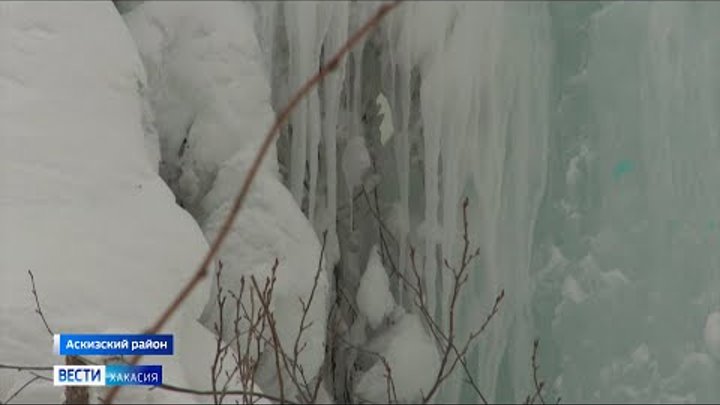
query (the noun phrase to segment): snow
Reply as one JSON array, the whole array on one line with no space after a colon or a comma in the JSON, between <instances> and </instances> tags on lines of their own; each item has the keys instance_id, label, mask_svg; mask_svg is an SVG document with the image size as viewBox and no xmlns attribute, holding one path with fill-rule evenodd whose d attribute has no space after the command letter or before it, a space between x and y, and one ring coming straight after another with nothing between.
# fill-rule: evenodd
<instances>
[{"instance_id":1,"label":"snow","mask_svg":"<svg viewBox=\"0 0 720 405\"><path fill-rule=\"evenodd\" d=\"M52 341L37 316L27 271L33 272L44 313L55 333L94 333L117 329L139 332L148 327L190 277L208 246L194 219L174 204L174 196L158 175L146 149L147 121L143 122L142 88L146 77L130 34L110 1L88 3L33 2L0 4L0 95L0 120L3 130L0 136L2 230L0 234L0 295L2 302L0 309L0 363L40 365L63 364L63 359L50 353ZM214 351L199 340L185 346L185 336L202 333L203 327L195 321L207 299L209 284L203 284L192 294L180 313L175 315L164 331L175 335L184 348L173 357L144 359L164 367L165 382L188 387L188 381L202 379L207 370L196 368L196 359L208 359ZM118 402L187 402L187 396L160 390L129 389L122 390ZM63 391L44 381L29 386L14 400L22 402L60 402ZM29 378L26 373L0 369L0 400L4 400Z\"/></svg>"},{"instance_id":2,"label":"snow","mask_svg":"<svg viewBox=\"0 0 720 405\"><path fill-rule=\"evenodd\" d=\"M703 334L706 347L708 351L716 360L720 361L720 311L716 311L708 315L705 325Z\"/></svg>"},{"instance_id":3,"label":"snow","mask_svg":"<svg viewBox=\"0 0 720 405\"><path fill-rule=\"evenodd\" d=\"M389 289L390 285L386 271L382 263L379 251L379 247L376 244L371 250L366 269L360 281L357 293L356 299L360 313L366 317L369 324L372 329L378 328L385 317L391 314L395 306L395 301Z\"/></svg>"},{"instance_id":4,"label":"snow","mask_svg":"<svg viewBox=\"0 0 720 405\"><path fill-rule=\"evenodd\" d=\"M260 173L254 183L243 210L238 216L233 229L219 255L223 263L221 283L226 289L238 289L242 275L248 279L253 275L261 282L269 275L275 258L279 260L277 279L273 294L273 301L278 333L284 350L291 352L298 332L302 314L299 299L307 300L310 295L316 270L320 260L320 244L312 228L297 206L289 191L270 173ZM299 359L307 376L314 376L323 360L325 327L327 312L327 298L328 282L325 270L321 270L316 293L306 321L313 324L303 334L299 344L307 344ZM211 192L207 195L206 201L222 201L221 195L236 190L237 183L236 166L230 165L220 172ZM203 229L208 237L214 237L226 215L231 202L226 200L213 211L204 222ZM204 320L205 325L212 325L216 315L213 303L208 306ZM230 324L233 314L228 311L226 324ZM258 381L265 392L272 392Z\"/></svg>"},{"instance_id":5,"label":"snow","mask_svg":"<svg viewBox=\"0 0 720 405\"><path fill-rule=\"evenodd\" d=\"M379 354L386 360L391 370L396 395L398 403L410 403L417 402L421 397L422 392L427 393L435 380L440 364L440 356L433 341L423 328L422 322L417 314L408 314L401 318L399 322L386 332L368 344L365 350ZM360 376L354 391L355 395L365 401L376 403L384 403L388 401L386 369L379 359L368 371Z\"/></svg>"},{"instance_id":6,"label":"snow","mask_svg":"<svg viewBox=\"0 0 720 405\"><path fill-rule=\"evenodd\" d=\"M394 133L394 127L392 119L392 111L390 107L389 103L386 97L381 93L376 100L380 106L380 113L383 117L383 120L380 126L381 142L384 146L390 139Z\"/></svg>"},{"instance_id":7,"label":"snow","mask_svg":"<svg viewBox=\"0 0 720 405\"><path fill-rule=\"evenodd\" d=\"M142 3L123 16L136 43L148 74L148 96L155 113L164 164L161 174L178 193L185 198L183 202L191 211L207 192L221 164L230 158L240 149L259 147L258 137L264 134L271 125L274 115L269 103L270 91L262 67L262 56L253 29L253 10L247 2L221 2L165 1ZM267 159L265 164L277 169L277 159ZM269 154L275 156L274 145Z\"/></svg>"}]
</instances>

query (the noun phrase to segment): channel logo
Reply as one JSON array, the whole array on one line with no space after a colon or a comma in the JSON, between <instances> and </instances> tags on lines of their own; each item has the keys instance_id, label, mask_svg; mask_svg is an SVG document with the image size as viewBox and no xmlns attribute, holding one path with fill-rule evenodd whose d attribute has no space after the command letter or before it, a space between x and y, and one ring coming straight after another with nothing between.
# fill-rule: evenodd
<instances>
[{"instance_id":1,"label":"channel logo","mask_svg":"<svg viewBox=\"0 0 720 405\"><path fill-rule=\"evenodd\" d=\"M143 386L158 386L162 384L162 366L158 365L140 365L136 366L120 364L114 364L112 365L56 365L53 369L53 384L56 386L126 386L130 385Z\"/></svg>"},{"instance_id":2,"label":"channel logo","mask_svg":"<svg viewBox=\"0 0 720 405\"><path fill-rule=\"evenodd\" d=\"M53 384L56 386L104 386L106 379L106 366L82 365L55 365L53 368Z\"/></svg>"}]
</instances>

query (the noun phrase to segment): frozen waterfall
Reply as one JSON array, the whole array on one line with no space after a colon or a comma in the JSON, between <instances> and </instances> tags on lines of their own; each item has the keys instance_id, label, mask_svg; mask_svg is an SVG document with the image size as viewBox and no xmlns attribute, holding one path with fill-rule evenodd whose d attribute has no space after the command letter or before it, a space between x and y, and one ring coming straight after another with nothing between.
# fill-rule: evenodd
<instances>
[{"instance_id":1,"label":"frozen waterfall","mask_svg":"<svg viewBox=\"0 0 720 405\"><path fill-rule=\"evenodd\" d=\"M446 325L447 290L451 281L441 265L443 257L454 263L459 258L461 199L470 197L470 238L482 252L459 310L458 336L461 341L481 323L502 287L510 297L488 335L468 357L469 368L476 373L483 391L493 398L503 354L508 352L514 365L510 382L517 387L530 387L530 367L520 367L531 357L531 285L530 262L533 229L544 188L549 124L549 109L552 50L550 15L545 4L409 2L396 11L377 34L350 55L345 68L295 112L289 144L289 186L299 204L305 204L309 217L337 216L344 259L340 277L345 285L356 287L363 263L377 239L376 226L345 222L347 211L358 205L334 181L355 183L355 179L341 175L334 146L319 155L318 142L337 144L340 150L358 134L365 137L374 160L373 174L365 176L365 189L378 192L381 209L397 239L392 259L400 272L408 272L410 246L416 249L431 308ZM259 4L267 54L274 70L274 92L277 104L321 63L320 53L329 58L349 30L361 24L378 3L299 3ZM386 146L380 140L377 98L381 92L390 103L395 132ZM459 376L444 388L444 399L459 401L467 394ZM397 297L409 307L411 302L395 285ZM327 188L319 189L317 176L323 176ZM372 222L366 203L364 215ZM268 44L288 50L279 51Z\"/></svg>"},{"instance_id":2,"label":"frozen waterfall","mask_svg":"<svg viewBox=\"0 0 720 405\"><path fill-rule=\"evenodd\" d=\"M557 387L567 401L620 402L715 402L718 398L718 365L703 342L703 330L707 316L720 306L720 267L718 215L720 199L720 135L719 96L720 29L717 24L720 6L709 3L630 3L553 5L553 23L558 20L557 42L563 44L556 67L556 112L548 178L549 183L535 241L539 286L536 292L536 323L554 346L554 359L545 358L548 364L556 363ZM557 292L557 285L572 280L585 297L578 301Z\"/></svg>"},{"instance_id":3,"label":"frozen waterfall","mask_svg":"<svg viewBox=\"0 0 720 405\"><path fill-rule=\"evenodd\" d=\"M450 327L449 294L454 281L448 268L463 256L463 201L467 198L469 247L478 249L456 309L455 339L461 344L486 319L500 290L505 293L499 312L431 401L458 403L483 402L464 374L471 374L488 403L519 403L534 392L533 341L539 338L538 371L546 403L717 403L720 399L720 43L720 2L569 2L407 1L391 12L295 110L264 163L218 257L223 276L206 282L166 329L178 335L177 357L165 359L166 381L200 389L209 385L214 323L230 324L233 313L219 317L215 293L232 294L247 277L278 274L272 309L281 345L294 347L304 380L285 399L321 380L319 402L355 403L386 399L384 356L397 374L395 391L401 402L419 402L444 361L436 334L401 278L418 278L430 312L445 333ZM159 313L188 277L221 226L267 128L295 90L319 70L383 1L201 1L159 2L107 1L94 3L0 2L0 321L0 363L48 366L63 361L46 350L51 342L34 311L36 304L28 290L28 268L36 275L53 328L66 331L143 330L152 314ZM279 350L267 341L252 352L261 365L252 385L275 397L295 373L276 373ZM0 401L7 401L26 380L10 366L0 372ZM16 399L58 401L62 392L45 381L26 390ZM174 400L179 393L127 390L127 399ZM317 291L308 310L307 336L292 343L303 319L302 300ZM220 333L229 341L237 331L224 329Z\"/></svg>"},{"instance_id":4,"label":"frozen waterfall","mask_svg":"<svg viewBox=\"0 0 720 405\"><path fill-rule=\"evenodd\" d=\"M460 242L460 202L466 195L470 200L470 237L482 252L460 306L461 336L480 323L501 287L508 293L499 316L467 360L488 400L520 402L532 391L530 362L533 338L540 337L541 377L548 382L548 394L569 401L710 401L717 396L718 365L702 338L706 317L720 306L719 201L720 194L719 33L720 5L708 3L634 2L408 2L388 17L382 28L349 56L345 65L296 111L290 129L279 142L280 159L289 162L285 176L293 195L319 230L335 220L342 258L338 276L347 288L356 288L371 248L380 241L373 217L373 193L378 193L378 210L395 236L382 260L407 273L410 246L415 247L432 307L443 318L449 281L440 259L457 259ZM378 2L257 3L260 38L273 79L273 102L276 107L378 6ZM357 192L348 198L338 153L355 134L365 136L374 167L363 179L369 199ZM473 393L459 375L443 388L441 399L472 402ZM380 140L379 93L389 101L395 131L387 144ZM409 309L412 305L393 278L393 294ZM347 221L349 208L354 210L354 227Z\"/></svg>"}]
</instances>

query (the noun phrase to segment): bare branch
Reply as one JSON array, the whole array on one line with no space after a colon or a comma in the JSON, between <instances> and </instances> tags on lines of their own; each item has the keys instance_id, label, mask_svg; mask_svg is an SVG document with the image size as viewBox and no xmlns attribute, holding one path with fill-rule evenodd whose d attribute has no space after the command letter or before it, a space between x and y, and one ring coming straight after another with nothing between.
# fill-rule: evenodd
<instances>
[{"instance_id":1,"label":"bare branch","mask_svg":"<svg viewBox=\"0 0 720 405\"><path fill-rule=\"evenodd\" d=\"M302 298L300 298L302 311L299 330L294 343L294 362L297 364L300 351L299 344L303 333L310 325L306 325L305 322L317 288L320 274L321 274L323 267L322 265L327 241L327 229L323 233L323 240L318 264L314 278L313 284L307 304L303 302Z\"/></svg>"},{"instance_id":2,"label":"bare branch","mask_svg":"<svg viewBox=\"0 0 720 405\"><path fill-rule=\"evenodd\" d=\"M270 309L270 298L272 290L268 281L264 290L261 291L254 276L252 276L251 281L258 295L264 310L264 314L267 318L268 323L273 341L273 347L275 347L275 357L279 388L280 390L280 402L284 404L284 384L280 364L280 354L278 349L281 345L277 332L275 320ZM273 276L272 281L274 284L275 276L275 272L279 262L276 258L272 271Z\"/></svg>"},{"instance_id":3,"label":"bare branch","mask_svg":"<svg viewBox=\"0 0 720 405\"><path fill-rule=\"evenodd\" d=\"M384 356L377 354L383 364L385 369L385 373L384 375L386 379L387 391L387 397L388 403L393 404L397 404L398 402L397 394L391 368L389 364Z\"/></svg>"},{"instance_id":4,"label":"bare branch","mask_svg":"<svg viewBox=\"0 0 720 405\"><path fill-rule=\"evenodd\" d=\"M499 305L504 297L504 290L496 297L494 305L490 313L477 331L470 334L462 349L458 350L455 342L456 310L461 291L469 276L468 272L471 261L479 255L479 248L471 253L468 226L467 209L470 201L465 197L462 204L463 232L463 247L459 266L453 266L445 259L443 263L445 268L453 274L453 283L450 298L447 334L445 334L429 313L423 295L421 279L416 267L414 257L414 250L411 250L411 260L412 268L420 294L417 301L421 313L425 318L439 345L443 348L441 362L434 383L427 394L423 396L423 403L429 402L442 384L452 373L460 362L468 380L483 403L488 403L474 380L465 363L464 357L473 341L484 331L492 318L498 313ZM450 360L450 354L454 354L454 360Z\"/></svg>"},{"instance_id":5,"label":"bare branch","mask_svg":"<svg viewBox=\"0 0 720 405\"><path fill-rule=\"evenodd\" d=\"M379 227L397 244L397 240L387 227L387 226L381 218L380 215L378 202L377 197L377 191L375 187L372 191L373 191L375 197L376 209L373 209L372 205L370 201L369 197L364 185L362 187L362 193L368 206L370 211L378 223Z\"/></svg>"},{"instance_id":6,"label":"bare branch","mask_svg":"<svg viewBox=\"0 0 720 405\"><path fill-rule=\"evenodd\" d=\"M35 312L40 316L45 327L50 336L55 336L47 321L45 317L40 304L33 273L31 270L27 270L31 281L32 290L31 290L35 300L36 306Z\"/></svg>"},{"instance_id":7,"label":"bare branch","mask_svg":"<svg viewBox=\"0 0 720 405\"><path fill-rule=\"evenodd\" d=\"M294 404L296 403L285 399L259 392L247 391L228 390L223 393L229 395L236 395L240 396L245 395L267 399L276 402L287 404ZM204 396L213 396L217 394L217 392L212 390L198 390L185 388L167 384L163 384L157 387L165 390L190 394Z\"/></svg>"},{"instance_id":8,"label":"bare branch","mask_svg":"<svg viewBox=\"0 0 720 405\"><path fill-rule=\"evenodd\" d=\"M24 365L4 364L0 364L0 369L9 369L19 371L53 371L53 366L28 366Z\"/></svg>"},{"instance_id":9,"label":"bare branch","mask_svg":"<svg viewBox=\"0 0 720 405\"><path fill-rule=\"evenodd\" d=\"M211 385L214 393L213 398L214 404L221 404L224 396L220 392L219 394L217 385L226 351L227 349L223 350L223 343L222 339L224 332L224 309L226 298L223 294L223 291L221 281L221 275L223 267L222 263L220 260L216 277L217 292L216 299L219 313L218 322L213 325L216 339L216 349L215 354L211 368Z\"/></svg>"},{"instance_id":10,"label":"bare branch","mask_svg":"<svg viewBox=\"0 0 720 405\"><path fill-rule=\"evenodd\" d=\"M537 363L537 356L539 344L539 339L535 339L533 342L532 365L532 372L534 387L534 392L533 396L529 400L528 404L534 404L535 400L539 400L541 404L545 405L545 401L542 395L542 391L544 387L544 382L538 379L538 373L539 367ZM558 397L558 402L560 400Z\"/></svg>"},{"instance_id":11,"label":"bare branch","mask_svg":"<svg viewBox=\"0 0 720 405\"><path fill-rule=\"evenodd\" d=\"M343 337L338 337L342 342L350 348L360 352L365 353L378 358L382 362L385 371L384 376L386 380L387 400L389 404L397 404L398 400L394 381L391 368L386 358L380 353L357 346Z\"/></svg>"},{"instance_id":12,"label":"bare branch","mask_svg":"<svg viewBox=\"0 0 720 405\"><path fill-rule=\"evenodd\" d=\"M18 395L26 388L35 382L41 379L42 379L42 377L38 375L33 375L33 377L15 391L5 402L5 404L8 404Z\"/></svg>"}]
</instances>

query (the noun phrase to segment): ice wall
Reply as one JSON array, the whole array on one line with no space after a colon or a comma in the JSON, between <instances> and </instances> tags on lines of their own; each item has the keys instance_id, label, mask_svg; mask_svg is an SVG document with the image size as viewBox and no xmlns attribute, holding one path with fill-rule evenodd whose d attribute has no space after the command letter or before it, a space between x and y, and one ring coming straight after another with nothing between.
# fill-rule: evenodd
<instances>
[{"instance_id":1,"label":"ice wall","mask_svg":"<svg viewBox=\"0 0 720 405\"><path fill-rule=\"evenodd\" d=\"M548 134L548 96L552 51L547 10L545 4L501 3L468 3L457 5L456 13L448 12L449 22L444 43L435 49L428 46L427 67L422 66L420 95L424 148L424 218L425 260L424 271L430 295L436 296L438 318L447 323L450 274L440 265L442 257L457 263L461 246L460 202L465 195L469 198L470 240L480 248L481 255L472 272L471 280L460 307L459 334L461 340L479 325L500 289L505 288L508 297L498 318L468 360L484 393L493 399L498 383L516 386L514 401L523 401L523 388L529 385L529 369L525 365L530 357L531 339L529 259L534 221L544 186L546 145ZM475 397L459 378L443 390L444 399L468 401ZM507 381L498 381L500 362L506 354L513 370ZM428 17L439 13L428 10ZM436 243L441 248L436 256Z\"/></svg>"},{"instance_id":2,"label":"ice wall","mask_svg":"<svg viewBox=\"0 0 720 405\"><path fill-rule=\"evenodd\" d=\"M556 107L548 192L538 227L536 313L548 346L548 356L542 362L555 380L558 391L568 402L717 402L718 365L702 338L707 316L718 308L720 285L717 218L720 190L718 91L720 47L717 22L720 6L710 3L630 3L553 5L553 21L559 54L556 75Z\"/></svg>"},{"instance_id":3,"label":"ice wall","mask_svg":"<svg viewBox=\"0 0 720 405\"><path fill-rule=\"evenodd\" d=\"M499 318L472 356L471 366L488 398L503 401L521 401L531 388L529 379L531 338L540 336L542 377L550 381L548 396L574 401L711 401L716 397L717 364L709 315L720 305L717 241L718 178L718 63L717 20L720 7L711 3L564 2L560 3L408 2L390 15L380 30L348 58L336 93L326 87L320 94L320 105L340 106L339 114L320 112L326 155L307 154L308 148L288 148L293 163L287 178L299 201L317 201L319 192L331 205L315 209L343 222L346 215L341 175L337 175L335 142L341 149L348 136L363 133L373 153L382 213L397 239L392 259L401 271L408 271L408 246L415 246L436 313L442 317L448 280L438 270L438 257L457 256L461 197L470 197L471 237L482 249L471 287L463 300L461 330L466 334L501 286L509 294ZM264 42L275 65L282 65L283 52L293 55L284 67L296 81L300 72L318 68L317 46L347 31L324 35L322 30L300 33L297 27L312 20L320 27L339 23L326 9L333 3L303 5L303 14L281 4L263 7L266 27L284 27ZM358 253L362 259L343 256L341 271L351 273L377 240L375 228L339 228L340 251ZM389 100L395 131L387 147L377 147L374 102L379 91ZM367 2L350 6L347 30L352 30L379 4ZM319 158L328 188L300 187ZM292 142L314 145L312 130L302 121L293 122ZM470 400L470 391L457 380L442 392L444 400ZM274 85L275 103L281 103L289 90L279 68ZM298 111L298 120L318 114L310 101ZM396 288L396 298L408 305Z\"/></svg>"}]
</instances>

